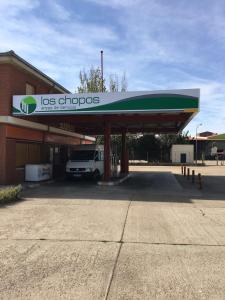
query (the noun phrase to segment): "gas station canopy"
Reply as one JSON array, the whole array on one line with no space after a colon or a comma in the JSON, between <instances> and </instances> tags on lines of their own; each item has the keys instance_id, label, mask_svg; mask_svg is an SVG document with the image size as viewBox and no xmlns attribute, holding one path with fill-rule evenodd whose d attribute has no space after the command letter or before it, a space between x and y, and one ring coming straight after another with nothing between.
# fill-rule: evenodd
<instances>
[{"instance_id":1,"label":"gas station canopy","mask_svg":"<svg viewBox=\"0 0 225 300\"><path fill-rule=\"evenodd\" d=\"M74 126L76 132L90 135L103 134L105 125L110 124L112 134L120 134L124 128L131 133L147 132L152 133L177 133L181 131L199 110L199 103L200 89L184 89L182 90L167 90L161 91L127 92L94 93L72 94L57 94L13 96L13 115L23 117L32 121L36 121L55 126L61 123L69 123Z\"/></svg>"}]
</instances>

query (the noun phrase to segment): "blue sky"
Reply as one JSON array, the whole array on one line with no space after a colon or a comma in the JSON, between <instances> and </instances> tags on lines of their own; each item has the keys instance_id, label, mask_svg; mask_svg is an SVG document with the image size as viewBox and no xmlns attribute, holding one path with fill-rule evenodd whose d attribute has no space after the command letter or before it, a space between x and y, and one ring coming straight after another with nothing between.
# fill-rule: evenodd
<instances>
[{"instance_id":1,"label":"blue sky","mask_svg":"<svg viewBox=\"0 0 225 300\"><path fill-rule=\"evenodd\" d=\"M192 0L67 0L52 1L48 0L0 0L0 52L7 51L11 49L70 90L74 92L79 82L78 78L79 70L84 68L88 70L91 66L97 67L100 63L100 49L104 50L105 77L107 81L110 74L116 73L121 76L125 70L127 77L129 91L184 88L201 88L201 111L186 128L193 134L197 124L202 123L201 131L208 130L220 133L225 132L225 108L224 104L225 90L225 0L204 0L200 1Z\"/></svg>"}]
</instances>

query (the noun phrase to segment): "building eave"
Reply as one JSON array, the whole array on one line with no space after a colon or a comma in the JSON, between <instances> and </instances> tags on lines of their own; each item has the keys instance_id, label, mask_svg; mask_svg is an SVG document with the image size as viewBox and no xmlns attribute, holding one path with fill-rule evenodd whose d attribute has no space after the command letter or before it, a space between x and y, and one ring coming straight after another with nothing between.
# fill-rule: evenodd
<instances>
[{"instance_id":1,"label":"building eave","mask_svg":"<svg viewBox=\"0 0 225 300\"><path fill-rule=\"evenodd\" d=\"M96 140L94 137L92 137L73 132L68 131L58 128L50 126L35 122L33 122L21 119L15 117L7 116L0 116L0 124L14 125L15 126L33 129L42 131L49 132L61 135L72 137L79 138L83 140L87 140L93 142Z\"/></svg>"},{"instance_id":2,"label":"building eave","mask_svg":"<svg viewBox=\"0 0 225 300\"><path fill-rule=\"evenodd\" d=\"M53 87L61 93L66 93L70 94L71 92L58 83L50 77L45 74L41 71L28 62L11 50L12 51L4 52L0 53L0 64L3 63L8 63L16 65L22 68L28 72L39 78L48 84Z\"/></svg>"}]
</instances>

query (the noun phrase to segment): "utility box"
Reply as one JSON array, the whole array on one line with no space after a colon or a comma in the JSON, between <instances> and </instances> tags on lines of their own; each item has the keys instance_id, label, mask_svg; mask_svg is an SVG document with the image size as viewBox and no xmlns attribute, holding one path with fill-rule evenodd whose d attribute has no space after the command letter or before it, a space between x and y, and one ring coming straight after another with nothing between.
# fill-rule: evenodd
<instances>
[{"instance_id":1,"label":"utility box","mask_svg":"<svg viewBox=\"0 0 225 300\"><path fill-rule=\"evenodd\" d=\"M34 181L36 182L41 181L48 180L52 178L52 165L50 164L26 164L25 169L25 181Z\"/></svg>"},{"instance_id":2,"label":"utility box","mask_svg":"<svg viewBox=\"0 0 225 300\"><path fill-rule=\"evenodd\" d=\"M171 159L172 163L177 163L186 164L184 163L192 164L194 161L194 145L185 144L182 144L178 145L172 145L171 152Z\"/></svg>"}]
</instances>

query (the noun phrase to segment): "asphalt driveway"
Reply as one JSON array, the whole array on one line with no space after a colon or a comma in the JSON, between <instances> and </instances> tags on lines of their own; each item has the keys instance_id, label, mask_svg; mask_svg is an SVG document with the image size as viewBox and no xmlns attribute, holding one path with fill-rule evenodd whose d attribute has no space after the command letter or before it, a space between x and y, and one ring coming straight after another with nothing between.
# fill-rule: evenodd
<instances>
[{"instance_id":1,"label":"asphalt driveway","mask_svg":"<svg viewBox=\"0 0 225 300\"><path fill-rule=\"evenodd\" d=\"M181 185L169 169L156 168L150 172L145 168L145 172L134 172L129 180L118 186L109 187L97 186L91 182L59 182L27 190L23 193L24 201L0 208L0 299L139 299L225 299L225 197L212 197L208 199L196 189L188 190Z\"/></svg>"}]
</instances>

